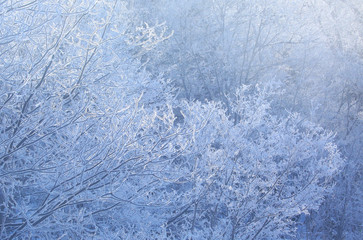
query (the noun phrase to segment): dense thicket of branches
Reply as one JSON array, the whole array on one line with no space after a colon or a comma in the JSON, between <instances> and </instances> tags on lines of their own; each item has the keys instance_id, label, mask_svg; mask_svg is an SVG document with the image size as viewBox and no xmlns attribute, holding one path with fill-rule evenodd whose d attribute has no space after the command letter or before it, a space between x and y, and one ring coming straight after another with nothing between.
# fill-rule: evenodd
<instances>
[{"instance_id":1,"label":"dense thicket of branches","mask_svg":"<svg viewBox=\"0 0 363 240\"><path fill-rule=\"evenodd\" d=\"M363 10L358 1L306 1L299 3L283 0L272 3L265 1L186 1L103 0L57 1L5 1L0 2L0 239L312 239L360 239L362 235L362 166L361 159L363 120L362 41Z\"/></svg>"}]
</instances>

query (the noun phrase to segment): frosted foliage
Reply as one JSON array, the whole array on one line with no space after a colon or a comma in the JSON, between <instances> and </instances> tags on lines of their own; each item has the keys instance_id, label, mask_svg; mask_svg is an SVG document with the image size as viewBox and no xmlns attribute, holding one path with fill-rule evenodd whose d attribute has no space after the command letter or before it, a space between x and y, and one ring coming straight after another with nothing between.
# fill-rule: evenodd
<instances>
[{"instance_id":1,"label":"frosted foliage","mask_svg":"<svg viewBox=\"0 0 363 240\"><path fill-rule=\"evenodd\" d=\"M301 119L298 115L294 114L282 119L270 115L270 113L251 103L260 102L263 109L269 109L262 95L250 95L246 101L245 92L241 88L236 105L237 110L241 105L248 114L242 115L237 124L233 124L218 105L211 103L207 105L186 105L190 113L185 115L186 119L191 118L189 128L196 129L195 140L188 157L184 158L188 161L189 177L190 181L194 183L194 188L189 191L182 193L187 195L187 203L182 203L181 215L177 215L178 219L173 218L170 228L175 232L177 240L180 236L177 232L181 229L195 228L193 236L198 239L252 239L256 237L260 238L277 239L294 234L292 227L295 217L303 213L308 214L308 209L317 209L323 200L323 196L330 191L333 186L330 176L334 175L343 163L335 145L331 145L332 134L324 132L323 129ZM207 144L203 144L206 138L211 141Z\"/></svg>"},{"instance_id":2,"label":"frosted foliage","mask_svg":"<svg viewBox=\"0 0 363 240\"><path fill-rule=\"evenodd\" d=\"M359 91L361 85L356 77L361 71L351 72L349 85L337 94L352 97L339 99L341 108L326 99L326 111L339 112L337 119L349 119L348 125L337 124L332 114L318 120L319 100L325 93L318 91L292 96L289 90L300 84L291 80L304 78L296 68L301 48L289 48L300 41L310 40L306 34L291 32L301 23L291 15L282 15L280 11L305 11L311 5L279 1L274 5L264 1L152 1L134 0L16 1L0 1L0 239L292 239L302 236L302 218L308 219L333 201L326 200L340 189L358 192L355 188L344 188L337 184L341 172L356 166L348 157L350 139L359 137L358 131L362 113ZM339 85L338 78L360 64L354 61L340 68L339 74L332 74L332 85ZM312 110L304 104L297 114L295 103L304 100L302 95L311 97ZM352 49L358 42L344 41L342 49ZM359 198L353 198L347 204L359 204ZM347 143L336 138L346 133ZM337 134L327 129L335 125ZM312 223L325 215L321 213ZM357 181L353 175L349 181ZM301 26L302 33L308 28Z\"/></svg>"}]
</instances>

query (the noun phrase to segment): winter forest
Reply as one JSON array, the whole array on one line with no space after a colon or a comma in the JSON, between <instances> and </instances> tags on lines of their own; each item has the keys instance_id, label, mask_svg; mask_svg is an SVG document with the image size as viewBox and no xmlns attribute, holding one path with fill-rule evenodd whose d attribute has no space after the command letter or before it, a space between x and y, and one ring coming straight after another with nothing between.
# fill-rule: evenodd
<instances>
[{"instance_id":1,"label":"winter forest","mask_svg":"<svg viewBox=\"0 0 363 240\"><path fill-rule=\"evenodd\" d=\"M7 0L0 0L0 239L44 239L197 240L263 240L288 239L363 240L363 0Z\"/></svg>"}]
</instances>

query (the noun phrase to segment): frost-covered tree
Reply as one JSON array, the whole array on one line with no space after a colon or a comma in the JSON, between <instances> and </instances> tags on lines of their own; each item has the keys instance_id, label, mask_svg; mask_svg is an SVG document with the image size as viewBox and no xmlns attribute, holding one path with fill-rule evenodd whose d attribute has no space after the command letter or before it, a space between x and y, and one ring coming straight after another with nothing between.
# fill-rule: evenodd
<instances>
[{"instance_id":1,"label":"frost-covered tree","mask_svg":"<svg viewBox=\"0 0 363 240\"><path fill-rule=\"evenodd\" d=\"M255 94L251 88L245 87L238 91L233 107L240 117L237 123L229 119L219 104L186 104L184 112L184 124L190 124L189 128L202 129L193 135L194 143L182 158L178 160L178 164L187 173L180 182L184 189L177 188L180 196L184 196L179 204L180 208L168 222L168 229L177 239L183 236L199 239L276 239L294 236L297 219L300 214L308 214L309 210L318 209L326 194L330 192L333 186L332 177L342 164L339 152L332 142L333 136L317 126L302 119L297 114L290 114L286 117L279 117L271 114L269 104L266 100L266 92L259 90Z\"/></svg>"},{"instance_id":2,"label":"frost-covered tree","mask_svg":"<svg viewBox=\"0 0 363 240\"><path fill-rule=\"evenodd\" d=\"M150 45L162 40L165 36L157 35L153 26L145 26L139 29L133 27L126 5L123 1L46 1L20 2L2 1L0 14L1 44L0 48L1 62L1 113L1 175L1 238L31 237L52 239L63 235L68 237L93 235L97 232L92 213L112 208L111 202L102 197L106 190L96 191L104 186L111 187L115 181L121 183L128 177L119 175L140 160L145 161L146 147L152 152L153 140L146 144L142 144L146 135L151 134L150 139L161 137L163 129L150 130L159 124L153 124L157 116L142 107L144 105L162 108L169 98L171 89L161 80L152 79L135 57L131 57L131 52L136 48L147 51ZM171 125L170 121L164 119L159 121ZM132 174L132 169L127 174Z\"/></svg>"},{"instance_id":3,"label":"frost-covered tree","mask_svg":"<svg viewBox=\"0 0 363 240\"><path fill-rule=\"evenodd\" d=\"M232 114L232 102L226 96L244 83L268 85L285 93L272 98L272 111L278 115L285 115L286 111L299 112L302 117L337 133L336 140L340 150L347 160L344 173L336 180L338 184L330 197L317 214L305 219L307 227L299 237L312 238L323 237L340 239L344 237L356 239L362 238L363 215L362 188L362 166L361 162L362 136L362 72L363 6L359 0L334 1L330 0L296 1L226 1L222 0L208 1L167 1L159 0L153 1L133 0L134 6L138 8L143 19L154 21L165 21L174 32L174 36L163 44L158 58L151 58L151 69L156 70L165 69L174 83L181 88L179 96L191 99L215 99L223 102Z\"/></svg>"}]
</instances>

